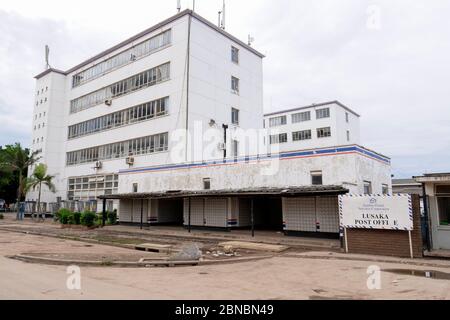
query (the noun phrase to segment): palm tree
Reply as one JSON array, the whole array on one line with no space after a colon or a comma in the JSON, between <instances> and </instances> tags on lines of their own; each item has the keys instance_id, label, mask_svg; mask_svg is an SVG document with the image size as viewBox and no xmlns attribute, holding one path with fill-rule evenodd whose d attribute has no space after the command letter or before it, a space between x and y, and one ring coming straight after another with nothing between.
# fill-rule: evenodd
<instances>
[{"instance_id":1,"label":"palm tree","mask_svg":"<svg viewBox=\"0 0 450 320\"><path fill-rule=\"evenodd\" d=\"M36 150L29 155L29 149L23 149L19 142L14 145L7 145L2 154L2 158L0 160L0 168L4 168L13 171L17 171L19 176L17 195L17 207L22 197L24 196L25 186L26 173L29 167L37 162L41 158L37 156L38 152Z\"/></svg>"},{"instance_id":2,"label":"palm tree","mask_svg":"<svg viewBox=\"0 0 450 320\"><path fill-rule=\"evenodd\" d=\"M42 185L43 184L48 187L51 192L55 192L55 187L52 181L54 177L53 175L47 175L47 166L41 163L36 166L32 175L27 181L25 189L27 191L33 188L38 187L39 192L38 193L37 212L38 218L40 213L40 204ZM45 212L42 218L45 219Z\"/></svg>"}]
</instances>

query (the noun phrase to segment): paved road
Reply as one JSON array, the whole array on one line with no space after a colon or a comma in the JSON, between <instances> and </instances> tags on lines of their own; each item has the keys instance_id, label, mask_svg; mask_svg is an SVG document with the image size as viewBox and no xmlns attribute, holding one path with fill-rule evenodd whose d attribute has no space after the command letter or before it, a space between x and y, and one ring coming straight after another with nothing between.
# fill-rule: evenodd
<instances>
[{"instance_id":1,"label":"paved road","mask_svg":"<svg viewBox=\"0 0 450 320\"><path fill-rule=\"evenodd\" d=\"M66 267L26 263L4 257L9 255L26 252L46 252L61 245L59 239L8 232L0 232L0 299L187 299L322 299L326 298L399 299L427 298L432 299L450 299L450 281L430 279L382 272L382 290L368 290L366 284L367 278L366 269L372 262L303 259L297 258L277 257L266 260L243 263L192 267L158 268L137 268L81 267L81 290L69 290L66 286L67 276ZM380 263L380 268L405 268L405 265ZM96 250L94 245L88 250ZM97 250L103 250L100 245ZM68 245L72 242L66 241Z\"/></svg>"}]
</instances>

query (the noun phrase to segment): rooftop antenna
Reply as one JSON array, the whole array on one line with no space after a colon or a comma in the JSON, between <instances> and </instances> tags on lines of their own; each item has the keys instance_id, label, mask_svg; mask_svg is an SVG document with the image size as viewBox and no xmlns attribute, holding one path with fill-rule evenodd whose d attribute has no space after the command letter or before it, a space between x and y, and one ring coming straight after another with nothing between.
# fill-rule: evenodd
<instances>
[{"instance_id":1,"label":"rooftop antenna","mask_svg":"<svg viewBox=\"0 0 450 320\"><path fill-rule=\"evenodd\" d=\"M181 0L177 0L177 9L179 13L181 10Z\"/></svg>"},{"instance_id":2,"label":"rooftop antenna","mask_svg":"<svg viewBox=\"0 0 450 320\"><path fill-rule=\"evenodd\" d=\"M49 60L49 46L47 45L45 45L45 55L46 69L50 69Z\"/></svg>"},{"instance_id":3,"label":"rooftop antenna","mask_svg":"<svg viewBox=\"0 0 450 320\"><path fill-rule=\"evenodd\" d=\"M192 11L195 11L195 0L193 0L193 4Z\"/></svg>"},{"instance_id":4,"label":"rooftop antenna","mask_svg":"<svg viewBox=\"0 0 450 320\"><path fill-rule=\"evenodd\" d=\"M221 28L221 17L222 11L218 11L218 27Z\"/></svg>"},{"instance_id":5,"label":"rooftop antenna","mask_svg":"<svg viewBox=\"0 0 450 320\"><path fill-rule=\"evenodd\" d=\"M224 31L225 29L225 0L223 0L222 16L222 20L221 27Z\"/></svg>"},{"instance_id":6,"label":"rooftop antenna","mask_svg":"<svg viewBox=\"0 0 450 320\"><path fill-rule=\"evenodd\" d=\"M248 44L250 47L253 41L254 43L254 39L249 33L248 38Z\"/></svg>"}]
</instances>

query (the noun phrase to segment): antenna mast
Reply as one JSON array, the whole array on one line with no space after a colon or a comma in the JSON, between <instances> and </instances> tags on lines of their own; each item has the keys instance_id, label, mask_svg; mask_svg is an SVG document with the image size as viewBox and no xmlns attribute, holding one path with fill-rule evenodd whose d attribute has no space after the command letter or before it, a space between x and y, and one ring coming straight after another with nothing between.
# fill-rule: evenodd
<instances>
[{"instance_id":1,"label":"antenna mast","mask_svg":"<svg viewBox=\"0 0 450 320\"><path fill-rule=\"evenodd\" d=\"M223 0L222 16L222 20L221 27L224 31L225 29L225 0Z\"/></svg>"},{"instance_id":2,"label":"antenna mast","mask_svg":"<svg viewBox=\"0 0 450 320\"><path fill-rule=\"evenodd\" d=\"M49 61L49 52L50 50L48 45L45 45L45 59L46 67L44 68L48 69L50 68Z\"/></svg>"},{"instance_id":3,"label":"antenna mast","mask_svg":"<svg viewBox=\"0 0 450 320\"><path fill-rule=\"evenodd\" d=\"M181 10L181 0L177 0L177 9L179 13Z\"/></svg>"},{"instance_id":4,"label":"antenna mast","mask_svg":"<svg viewBox=\"0 0 450 320\"><path fill-rule=\"evenodd\" d=\"M254 39L249 33L248 38L248 45L251 46L251 45L254 40Z\"/></svg>"}]
</instances>

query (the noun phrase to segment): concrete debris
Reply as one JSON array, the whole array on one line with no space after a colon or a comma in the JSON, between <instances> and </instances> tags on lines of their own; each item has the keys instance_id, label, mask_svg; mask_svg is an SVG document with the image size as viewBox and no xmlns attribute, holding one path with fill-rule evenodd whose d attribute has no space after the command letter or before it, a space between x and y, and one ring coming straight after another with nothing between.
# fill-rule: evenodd
<instances>
[{"instance_id":1,"label":"concrete debris","mask_svg":"<svg viewBox=\"0 0 450 320\"><path fill-rule=\"evenodd\" d=\"M169 260L176 261L180 261L180 260L184 261L195 260L199 260L202 256L202 252L197 244L190 243L192 244L185 244L182 246L180 251L170 257L169 256Z\"/></svg>"}]
</instances>

